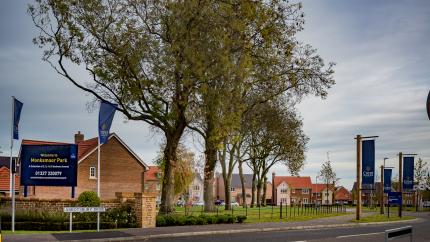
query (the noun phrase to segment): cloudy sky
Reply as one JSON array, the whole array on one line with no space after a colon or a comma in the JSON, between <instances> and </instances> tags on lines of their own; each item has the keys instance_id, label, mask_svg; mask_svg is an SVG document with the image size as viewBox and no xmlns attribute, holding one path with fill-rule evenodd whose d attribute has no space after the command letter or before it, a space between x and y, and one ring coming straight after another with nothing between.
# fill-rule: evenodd
<instances>
[{"instance_id":1,"label":"cloudy sky","mask_svg":"<svg viewBox=\"0 0 430 242\"><path fill-rule=\"evenodd\" d=\"M314 179L321 165L327 158L327 152L343 185L351 187L355 177L355 139L356 134L380 136L376 142L376 157L378 166L384 157L388 157L387 165L397 167L397 152L416 153L430 164L430 122L425 111L425 103L430 87L430 1L355 1L331 0L327 1L303 1L306 21L305 29L299 36L300 40L314 46L325 60L336 62L335 73L336 84L330 91L327 99L308 97L298 107L304 121L304 132L310 137L305 168L300 175L309 175ZM41 51L30 42L37 33L26 11L26 1L0 1L0 149L4 155L9 155L11 106L10 96L14 95L24 103L20 129L20 138L72 142L74 132L81 131L88 138L97 136L97 112L87 112L86 104L91 98L55 73L48 64L41 61ZM123 140L147 162L151 163L157 153L160 136L142 122L125 122L123 117L117 113L111 130L118 133ZM189 136L187 145L198 153L202 151L200 143ZM273 169L278 175L287 175L286 167L279 165ZM15 142L14 155L18 150L19 142Z\"/></svg>"}]
</instances>

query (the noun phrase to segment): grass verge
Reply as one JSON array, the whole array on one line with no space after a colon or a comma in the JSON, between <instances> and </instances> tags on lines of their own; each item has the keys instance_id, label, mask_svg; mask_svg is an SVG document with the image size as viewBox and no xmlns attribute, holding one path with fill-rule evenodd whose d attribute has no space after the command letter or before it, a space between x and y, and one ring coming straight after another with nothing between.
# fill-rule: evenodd
<instances>
[{"instance_id":1,"label":"grass verge","mask_svg":"<svg viewBox=\"0 0 430 242\"><path fill-rule=\"evenodd\" d=\"M375 215L371 215L361 218L361 220L352 220L352 222L364 223L373 222L385 222L394 221L411 220L416 218L412 216L402 216L401 218L395 215L390 215L389 219L388 217L385 213L384 215L378 214L373 214Z\"/></svg>"}]
</instances>

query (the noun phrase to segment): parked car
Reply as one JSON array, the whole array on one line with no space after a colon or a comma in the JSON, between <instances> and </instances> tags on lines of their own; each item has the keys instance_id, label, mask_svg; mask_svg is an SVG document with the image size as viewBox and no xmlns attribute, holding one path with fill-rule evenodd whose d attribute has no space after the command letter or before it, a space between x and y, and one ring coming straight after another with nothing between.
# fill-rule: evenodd
<instances>
[{"instance_id":1,"label":"parked car","mask_svg":"<svg viewBox=\"0 0 430 242\"><path fill-rule=\"evenodd\" d=\"M423 207L430 207L430 201L423 201Z\"/></svg>"},{"instance_id":2,"label":"parked car","mask_svg":"<svg viewBox=\"0 0 430 242\"><path fill-rule=\"evenodd\" d=\"M224 200L216 200L215 203L215 205L222 205L223 202L224 204Z\"/></svg>"},{"instance_id":3,"label":"parked car","mask_svg":"<svg viewBox=\"0 0 430 242\"><path fill-rule=\"evenodd\" d=\"M237 202L231 202L231 206L239 206L239 203Z\"/></svg>"},{"instance_id":4,"label":"parked car","mask_svg":"<svg viewBox=\"0 0 430 242\"><path fill-rule=\"evenodd\" d=\"M177 201L176 205L182 207L185 205L185 201L181 200L180 200L178 201Z\"/></svg>"},{"instance_id":5,"label":"parked car","mask_svg":"<svg viewBox=\"0 0 430 242\"><path fill-rule=\"evenodd\" d=\"M193 202L193 204L191 205L196 206L204 206L204 202Z\"/></svg>"}]
</instances>

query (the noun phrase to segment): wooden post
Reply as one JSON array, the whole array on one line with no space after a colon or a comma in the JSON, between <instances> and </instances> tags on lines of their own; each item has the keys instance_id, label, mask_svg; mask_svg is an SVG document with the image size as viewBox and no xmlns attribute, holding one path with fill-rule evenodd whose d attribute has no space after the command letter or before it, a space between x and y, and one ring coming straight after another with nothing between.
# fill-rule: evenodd
<instances>
[{"instance_id":1,"label":"wooden post","mask_svg":"<svg viewBox=\"0 0 430 242\"><path fill-rule=\"evenodd\" d=\"M402 213L403 199L403 183L402 185L403 175L402 173L403 169L403 154L401 151L399 154L399 186L400 186L399 190L401 194L401 204L399 205L398 216L401 217L402 217Z\"/></svg>"},{"instance_id":2,"label":"wooden post","mask_svg":"<svg viewBox=\"0 0 430 242\"><path fill-rule=\"evenodd\" d=\"M356 220L360 220L361 214L361 135L357 135L356 139L357 141L357 148L356 146L357 152L357 187L356 185L357 191L357 196L356 215Z\"/></svg>"},{"instance_id":3,"label":"wooden post","mask_svg":"<svg viewBox=\"0 0 430 242\"><path fill-rule=\"evenodd\" d=\"M380 207L381 209L380 214L384 214L384 165L381 165L381 190L382 188L381 192Z\"/></svg>"}]
</instances>

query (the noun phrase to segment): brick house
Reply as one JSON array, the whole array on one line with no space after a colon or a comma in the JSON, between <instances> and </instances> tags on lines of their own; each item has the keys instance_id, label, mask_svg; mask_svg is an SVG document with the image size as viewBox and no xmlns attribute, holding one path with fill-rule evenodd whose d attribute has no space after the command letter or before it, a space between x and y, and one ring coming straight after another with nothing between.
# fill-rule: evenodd
<instances>
[{"instance_id":1,"label":"brick house","mask_svg":"<svg viewBox=\"0 0 430 242\"><path fill-rule=\"evenodd\" d=\"M272 175L273 191L274 200L278 206L282 202L286 201L288 205L293 204L307 204L311 203L312 191L312 184L311 180L309 176L276 176L274 172Z\"/></svg>"},{"instance_id":2,"label":"brick house","mask_svg":"<svg viewBox=\"0 0 430 242\"><path fill-rule=\"evenodd\" d=\"M232 174L230 193L231 193L231 202L236 202L242 205L242 187L240 178L239 174ZM218 200L225 200L224 181L221 175L217 174L215 178L215 198ZM253 174L243 174L244 178L245 192L245 196L246 202L249 206L251 204L252 196L252 180ZM271 202L272 194L272 186L269 181L266 185L266 202L269 203Z\"/></svg>"},{"instance_id":3,"label":"brick house","mask_svg":"<svg viewBox=\"0 0 430 242\"><path fill-rule=\"evenodd\" d=\"M162 176L162 172L158 166L149 166L149 169L145 172L144 177L144 191L145 193L149 193L153 192L157 193L157 203L161 203L161 186L162 182L161 180Z\"/></svg>"},{"instance_id":4,"label":"brick house","mask_svg":"<svg viewBox=\"0 0 430 242\"><path fill-rule=\"evenodd\" d=\"M204 201L204 182L200 174L196 172L195 173L194 178L192 182L189 186L187 192L188 200L194 203L203 203Z\"/></svg>"},{"instance_id":5,"label":"brick house","mask_svg":"<svg viewBox=\"0 0 430 242\"><path fill-rule=\"evenodd\" d=\"M9 196L10 192L10 157L0 156L0 197L3 196ZM19 194L20 180L19 174L15 174L15 192ZM16 163L17 158L18 157L13 157L13 160L14 158Z\"/></svg>"},{"instance_id":6,"label":"brick house","mask_svg":"<svg viewBox=\"0 0 430 242\"><path fill-rule=\"evenodd\" d=\"M130 149L118 135L111 133L107 143L100 146L101 168L100 194L102 200L112 199L116 198L115 192L132 193L142 193L144 190L144 173L149 167ZM88 140L84 140L84 135L79 132L75 135L75 142L78 146L78 163L77 186L75 189L75 199L84 191L97 191L97 152L98 138L96 137ZM27 191L29 197L48 199L67 199L71 198L71 187L41 186L29 186ZM45 141L29 140L24 140L22 140L22 145L38 145L61 144L67 143Z\"/></svg>"},{"instance_id":7,"label":"brick house","mask_svg":"<svg viewBox=\"0 0 430 242\"><path fill-rule=\"evenodd\" d=\"M346 188L342 186L338 186L337 188L336 186L335 198L335 202L338 204L351 204L352 202L352 196L351 192L346 189Z\"/></svg>"},{"instance_id":8,"label":"brick house","mask_svg":"<svg viewBox=\"0 0 430 242\"><path fill-rule=\"evenodd\" d=\"M334 184L329 184L327 189L327 184L312 184L312 203L320 204L325 205L332 205L333 203L333 196L335 189L333 185Z\"/></svg>"}]
</instances>

